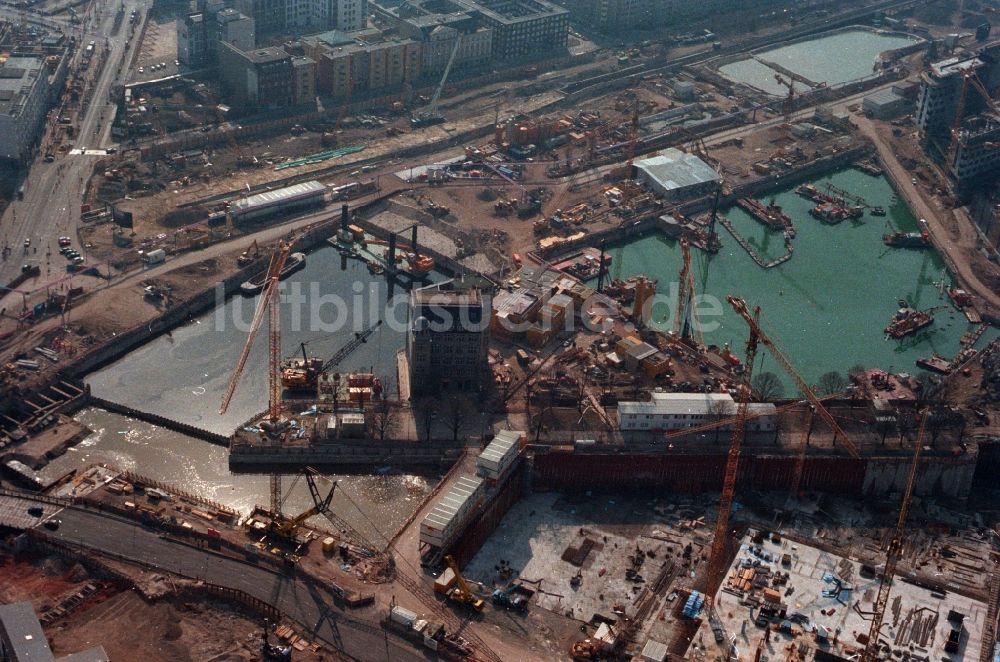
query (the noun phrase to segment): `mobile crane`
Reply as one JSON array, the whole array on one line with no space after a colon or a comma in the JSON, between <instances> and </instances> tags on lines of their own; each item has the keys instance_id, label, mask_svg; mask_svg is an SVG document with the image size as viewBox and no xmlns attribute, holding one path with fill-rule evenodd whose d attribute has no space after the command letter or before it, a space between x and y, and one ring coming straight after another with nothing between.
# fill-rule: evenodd
<instances>
[{"instance_id":1,"label":"mobile crane","mask_svg":"<svg viewBox=\"0 0 1000 662\"><path fill-rule=\"evenodd\" d=\"M455 603L472 609L478 612L483 610L484 605L484 601L473 593L465 579L462 575L455 559L449 555L444 560L447 566L454 572L457 585L448 592L447 596L449 600Z\"/></svg>"}]
</instances>

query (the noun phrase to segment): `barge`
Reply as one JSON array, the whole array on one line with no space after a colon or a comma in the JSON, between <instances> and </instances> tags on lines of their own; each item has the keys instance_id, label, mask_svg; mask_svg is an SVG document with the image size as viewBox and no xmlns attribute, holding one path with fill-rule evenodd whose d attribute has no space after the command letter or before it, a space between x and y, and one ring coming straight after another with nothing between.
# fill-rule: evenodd
<instances>
[{"instance_id":1,"label":"barge","mask_svg":"<svg viewBox=\"0 0 1000 662\"><path fill-rule=\"evenodd\" d=\"M264 270L243 283L240 287L240 291L245 295L251 296L259 293L263 290L267 277L267 270ZM279 279L283 279L305 266L306 258L305 253L297 252L289 255L285 265L279 275Z\"/></svg>"}]
</instances>

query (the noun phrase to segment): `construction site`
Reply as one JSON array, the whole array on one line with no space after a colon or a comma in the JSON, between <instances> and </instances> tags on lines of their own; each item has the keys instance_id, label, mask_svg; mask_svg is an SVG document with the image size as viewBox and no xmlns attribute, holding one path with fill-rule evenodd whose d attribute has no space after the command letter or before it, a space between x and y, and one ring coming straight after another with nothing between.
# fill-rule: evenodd
<instances>
[{"instance_id":1,"label":"construction site","mask_svg":"<svg viewBox=\"0 0 1000 662\"><path fill-rule=\"evenodd\" d=\"M998 652L1000 522L994 500L1000 389L1000 302L993 179L998 47L989 34L997 9L977 3L847 5L743 34L724 21L632 45L589 30L595 15L549 3L457 0L402 9L381 1L359 30L290 37L279 28L242 55L223 43L217 68L195 66L191 34L203 20L234 30L249 17L231 9L173 16L180 9L90 5L82 20L113 26L106 44L79 35L59 46L39 36L79 11L41 5L33 12L40 34L1 33L13 63L43 49L58 109L30 154L45 171L12 198L3 269L11 274L1 315L0 524L5 572L29 575L38 592L11 589L4 602L30 601L52 656L103 643L106 657L128 656L111 617L129 611L161 627L172 659L593 660L990 661ZM220 448L230 473L265 476L268 488L248 510L206 496L204 485L163 478L119 452L114 463L84 463L53 478L43 467L101 441L77 415L88 405ZM566 21L567 49L530 54L492 71L476 48L540 17ZM266 73L279 62L318 77L307 103L272 105L232 85L234 63ZM353 79L361 68L335 58L376 58L387 34L398 49L418 48L424 73L396 89ZM354 494L344 476L424 476L433 487L410 493L390 524ZM462 37L430 47L413 31L450 8ZM48 209L38 186L68 197L50 226L20 237L24 217ZM225 318L244 300L251 314L231 326ZM115 111L91 113L95 93Z\"/></svg>"}]
</instances>

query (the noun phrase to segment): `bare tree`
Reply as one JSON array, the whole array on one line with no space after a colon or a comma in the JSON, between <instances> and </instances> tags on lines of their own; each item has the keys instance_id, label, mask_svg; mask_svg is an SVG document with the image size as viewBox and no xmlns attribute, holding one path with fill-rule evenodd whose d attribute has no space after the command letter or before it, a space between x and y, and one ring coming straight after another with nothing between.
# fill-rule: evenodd
<instances>
[{"instance_id":1,"label":"bare tree","mask_svg":"<svg viewBox=\"0 0 1000 662\"><path fill-rule=\"evenodd\" d=\"M414 409L414 413L420 426L423 430L425 441L430 441L433 424L437 416L437 409L438 399L431 397L425 397L418 400L415 404Z\"/></svg>"},{"instance_id":2,"label":"bare tree","mask_svg":"<svg viewBox=\"0 0 1000 662\"><path fill-rule=\"evenodd\" d=\"M734 416L735 412L731 401L719 400L717 401L712 401L709 406L708 416L709 420L717 424L714 430L715 439L715 443L719 443L721 433L724 427L721 423L724 419Z\"/></svg>"},{"instance_id":3,"label":"bare tree","mask_svg":"<svg viewBox=\"0 0 1000 662\"><path fill-rule=\"evenodd\" d=\"M369 412L369 434L373 437L377 437L379 441L384 441L387 434L395 425L397 420L397 411L392 406L387 399L381 398L375 402Z\"/></svg>"},{"instance_id":4,"label":"bare tree","mask_svg":"<svg viewBox=\"0 0 1000 662\"><path fill-rule=\"evenodd\" d=\"M784 394L784 388L777 374L770 372L763 372L752 378L752 387L760 399L764 401L770 401L780 399Z\"/></svg>"},{"instance_id":5,"label":"bare tree","mask_svg":"<svg viewBox=\"0 0 1000 662\"><path fill-rule=\"evenodd\" d=\"M469 414L474 412L475 408L471 399L461 393L457 393L449 396L443 403L444 413L446 417L452 433L452 441L458 441L459 432L464 421L468 418Z\"/></svg>"},{"instance_id":6,"label":"bare tree","mask_svg":"<svg viewBox=\"0 0 1000 662\"><path fill-rule=\"evenodd\" d=\"M822 374L817 383L817 390L820 395L830 395L844 391L847 387L849 382L840 372L833 371Z\"/></svg>"}]
</instances>

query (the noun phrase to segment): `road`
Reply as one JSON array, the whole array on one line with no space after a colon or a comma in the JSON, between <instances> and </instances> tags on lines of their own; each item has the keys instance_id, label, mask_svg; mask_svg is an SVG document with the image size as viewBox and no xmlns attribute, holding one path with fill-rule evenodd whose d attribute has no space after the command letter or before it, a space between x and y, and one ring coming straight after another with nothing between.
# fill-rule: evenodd
<instances>
[{"instance_id":1,"label":"road","mask_svg":"<svg viewBox=\"0 0 1000 662\"><path fill-rule=\"evenodd\" d=\"M978 246L978 236L970 218L955 219L950 211L944 210L926 198L922 187L914 183L912 174L899 160L894 146L880 135L872 121L864 117L856 117L855 121L861 131L874 142L883 165L893 181L896 189L916 216L925 219L934 244L946 261L951 272L958 276L964 288L988 302L991 308L1000 309L1000 296L982 281L967 255ZM958 236L953 239L951 231L956 231Z\"/></svg>"},{"instance_id":2,"label":"road","mask_svg":"<svg viewBox=\"0 0 1000 662\"><path fill-rule=\"evenodd\" d=\"M304 629L306 636L316 638L362 662L421 662L427 659L407 642L385 632L378 622L386 607L370 608L351 616L337 608L331 594L325 588L273 572L265 568L168 540L155 531L110 514L76 507L57 509L47 506L45 518L57 517L61 522L57 530L38 529L54 540L104 552L186 577L240 590L274 606ZM0 514L24 511L36 502L32 499L3 496L0 500Z\"/></svg>"},{"instance_id":3,"label":"road","mask_svg":"<svg viewBox=\"0 0 1000 662\"><path fill-rule=\"evenodd\" d=\"M21 265L26 262L41 265L43 274L62 271L65 265L63 258L57 253L57 238L62 235L74 237L79 221L79 204L93 165L100 157L80 154L58 155L54 162L47 163L39 156L32 165L25 187L25 200L13 202L5 211L1 223L0 244L11 247L11 255L0 264L0 282L7 283L19 273ZM118 0L106 0L95 5L95 12L104 4L103 11L82 28L73 30L84 45L94 40L100 48L106 37L109 50L104 67L91 92L91 102L78 125L74 148L97 148L110 146L108 139L114 106L108 101L112 85L123 82L128 74L128 66L117 66L123 61L127 64L140 43L135 38L126 53L127 19L116 36L111 36ZM151 0L126 0L126 13L137 7L146 21ZM31 248L26 250L23 246L25 239L31 239Z\"/></svg>"}]
</instances>

